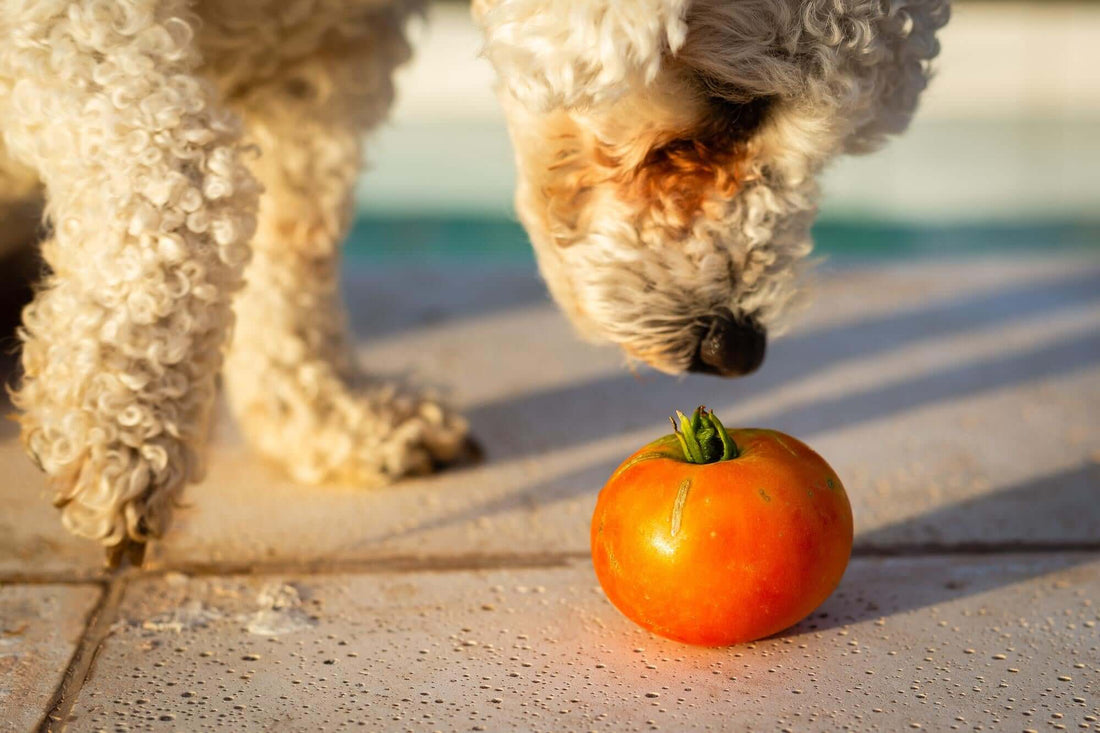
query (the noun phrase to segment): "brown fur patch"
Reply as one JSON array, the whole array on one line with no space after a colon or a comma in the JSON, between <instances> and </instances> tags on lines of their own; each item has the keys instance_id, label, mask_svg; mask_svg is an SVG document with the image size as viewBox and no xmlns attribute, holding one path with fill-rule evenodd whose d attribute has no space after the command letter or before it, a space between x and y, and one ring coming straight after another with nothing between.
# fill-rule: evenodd
<instances>
[{"instance_id":1,"label":"brown fur patch","mask_svg":"<svg viewBox=\"0 0 1100 733\"><path fill-rule=\"evenodd\" d=\"M705 211L708 204L725 202L737 195L749 175L750 137L761 121L767 100L736 104L712 99L696 123L680 117L677 127L663 127L673 117L654 106L652 118L633 122L629 119L612 120L602 131L562 109L539 119L534 129L520 128L518 148L535 153L527 162L532 206L527 210L540 219L536 228L548 233L553 242L564 248L582 239L590 231L593 219L603 214L603 207L617 203L632 211L632 224L640 230L659 229L672 238L679 238ZM539 144L524 145L529 140Z\"/></svg>"},{"instance_id":2,"label":"brown fur patch","mask_svg":"<svg viewBox=\"0 0 1100 733\"><path fill-rule=\"evenodd\" d=\"M550 143L546 157L531 166L533 192L543 204L532 208L542 220L542 227L558 246L570 246L587 234L601 204L615 199L635 211L635 226L644 229L656 227L679 237L702 213L708 202L732 200L749 176L749 138L761 121L766 102L739 104L712 101L702 122L689 129L657 131L641 125L626 137L617 134L615 144L601 141L593 131L566 112L557 112L542 120L541 137ZM619 128L629 130L630 124Z\"/></svg>"},{"instance_id":3,"label":"brown fur patch","mask_svg":"<svg viewBox=\"0 0 1100 733\"><path fill-rule=\"evenodd\" d=\"M735 145L732 149L724 150L702 140L678 139L650 151L641 165L623 172L618 178L624 200L636 202L646 208L655 208L671 222L682 227L688 225L699 213L705 200L711 197L731 199L740 188L741 177L739 168L746 156L743 145Z\"/></svg>"},{"instance_id":4,"label":"brown fur patch","mask_svg":"<svg viewBox=\"0 0 1100 733\"><path fill-rule=\"evenodd\" d=\"M748 138L762 120L765 101L738 104L714 103L712 112L702 127L692 131L689 136L679 136L650 149L640 164L620 171L614 179L620 187L620 195L623 200L637 203L644 209L653 208L670 224L685 229L698 216L705 202L712 199L729 200L735 196L747 178Z\"/></svg>"}]
</instances>

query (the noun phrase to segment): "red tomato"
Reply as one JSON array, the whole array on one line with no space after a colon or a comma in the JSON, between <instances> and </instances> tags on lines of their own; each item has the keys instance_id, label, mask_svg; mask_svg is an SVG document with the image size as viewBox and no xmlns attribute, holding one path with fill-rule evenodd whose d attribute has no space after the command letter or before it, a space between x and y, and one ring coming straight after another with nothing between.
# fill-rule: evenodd
<instances>
[{"instance_id":1,"label":"red tomato","mask_svg":"<svg viewBox=\"0 0 1100 733\"><path fill-rule=\"evenodd\" d=\"M640 449L616 470L599 495L591 526L591 548L596 574L610 601L630 619L656 634L687 643L715 646L747 642L775 634L805 618L827 598L838 585L850 558L854 523L848 498L838 476L818 454L793 437L767 429L725 429L715 417L701 408L689 419L680 414L682 428Z\"/></svg>"}]
</instances>

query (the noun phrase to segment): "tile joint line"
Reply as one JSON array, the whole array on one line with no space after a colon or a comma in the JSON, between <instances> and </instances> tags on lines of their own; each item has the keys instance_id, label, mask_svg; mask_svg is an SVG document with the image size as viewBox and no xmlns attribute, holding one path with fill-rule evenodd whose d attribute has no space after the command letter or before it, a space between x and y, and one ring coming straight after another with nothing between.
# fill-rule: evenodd
<instances>
[{"instance_id":1,"label":"tile joint line","mask_svg":"<svg viewBox=\"0 0 1100 733\"><path fill-rule=\"evenodd\" d=\"M174 572L193 576L307 574L325 575L418 572L462 572L466 571L553 568L588 560L588 551L564 551L560 552L532 553L384 556L342 560L234 562L171 562L144 568L129 568L115 575L97 575L76 572L0 573L0 585L98 585L109 591L113 585L123 579L155 577ZM1024 542L933 544L857 545L852 552L852 559L956 557L960 556L1041 555L1069 552L1100 553L1100 541L1071 541L1067 542Z\"/></svg>"},{"instance_id":2,"label":"tile joint line","mask_svg":"<svg viewBox=\"0 0 1100 733\"><path fill-rule=\"evenodd\" d=\"M40 733L52 733L66 728L68 718L89 674L99 649L110 633L110 629L118 614L128 578L124 572L117 572L105 583L97 583L103 587L102 595L88 615L84 629L58 686L47 705L45 715L36 730Z\"/></svg>"}]
</instances>

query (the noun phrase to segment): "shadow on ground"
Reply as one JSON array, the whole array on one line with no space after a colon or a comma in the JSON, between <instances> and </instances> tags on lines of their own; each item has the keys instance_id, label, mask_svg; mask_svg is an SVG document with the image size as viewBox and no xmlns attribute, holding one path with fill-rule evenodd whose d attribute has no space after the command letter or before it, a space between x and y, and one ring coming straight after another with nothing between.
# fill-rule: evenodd
<instances>
[{"instance_id":1,"label":"shadow on ground","mask_svg":"<svg viewBox=\"0 0 1100 733\"><path fill-rule=\"evenodd\" d=\"M963 555L883 558L862 561L852 565L837 591L810 617L777 636L791 638L804 634L831 630L854 624L891 619L911 612L928 610L965 599L971 612L978 612L982 602L974 600L979 596L1003 588L1032 581L1100 561L1100 552L1069 551L1043 554L999 554L994 563L982 563L980 557ZM1030 609L1018 608L1019 616L1027 615Z\"/></svg>"},{"instance_id":2,"label":"shadow on ground","mask_svg":"<svg viewBox=\"0 0 1100 733\"><path fill-rule=\"evenodd\" d=\"M955 558L994 553L1002 554L1021 553L1042 554L1044 563L1001 563L1008 573L968 574L963 578L948 576L937 582L920 581L900 571L885 593L872 596L856 576L848 575L838 590L812 617L788 632L794 634L871 620L961 599L1100 559L1100 541L1086 542L1039 541L1025 542L982 541L979 528L1021 524L1021 517L1038 526L1057 527L1074 520L1095 526L1100 511L1100 465L1090 463L958 503L946 506L856 537L855 556L890 562L891 558L948 554ZM943 529L973 527L975 538L961 542L944 537ZM904 563L898 563L896 570L904 571Z\"/></svg>"},{"instance_id":3,"label":"shadow on ground","mask_svg":"<svg viewBox=\"0 0 1100 733\"><path fill-rule=\"evenodd\" d=\"M526 277L517 277L516 266L454 262L435 267L387 265L378 272L352 270L343 284L354 334L369 345L376 338L393 336L410 330L447 324L492 313L512 311L529 306L550 303L544 284L533 273Z\"/></svg>"},{"instance_id":4,"label":"shadow on ground","mask_svg":"<svg viewBox=\"0 0 1100 733\"><path fill-rule=\"evenodd\" d=\"M1039 286L1024 287L847 325L791 338L777 350L763 374L731 384L722 404L739 394L756 396L842 360L869 357L916 340L976 330L1016 318L1040 316L1046 312L1100 300L1100 275L1091 272ZM701 390L697 382L663 378L641 385L630 375L609 377L476 407L469 414L476 434L490 446L488 460L497 461L538 455L652 425L671 410L697 404ZM805 437L889 417L911 410L1051 377L1066 375L1100 364L1100 331L1061 339L1029 351L990 358L881 386L754 416L751 423ZM437 517L402 532L402 536L472 521L480 517L530 509L595 493L617 465L617 459L598 462L443 517ZM727 424L742 424L735 409L724 415Z\"/></svg>"},{"instance_id":5,"label":"shadow on ground","mask_svg":"<svg viewBox=\"0 0 1100 733\"><path fill-rule=\"evenodd\" d=\"M622 373L477 405L466 412L476 433L490 446L502 446L489 454L491 460L511 459L567 448L609 435L635 431L658 422L673 409L690 409L703 398L711 405L734 405L733 411L722 414L728 424L744 424L735 411L738 400L755 397L839 363L873 357L918 341L957 335L1100 301L1100 270L1092 268L1078 274L1039 284L1029 284L827 328L778 340L759 374L738 380L723 381L710 377L689 377L679 380L659 375L643 377ZM1035 379L1067 374L1100 361L1100 332L1079 338L1065 339L1027 353L1014 354L921 376L908 381L753 418L753 423L800 435L848 426L926 404Z\"/></svg>"},{"instance_id":6,"label":"shadow on ground","mask_svg":"<svg viewBox=\"0 0 1100 733\"><path fill-rule=\"evenodd\" d=\"M859 578L850 578L817 614L789 633L825 629L952 601L1093 560L1100 556L1100 542L1030 542L1005 544L982 537L980 529L1019 525L1022 517L1040 527L1066 527L1068 537L1083 537L1082 527L1095 526L1100 506L1100 466L1088 464L947 506L857 537L856 554L874 563L891 561L883 556L930 553L958 557L969 554L1025 552L1039 553L1044 562L1009 564L1005 573L946 578L943 583L912 583L903 575L872 598L863 591ZM745 395L757 396L842 361L868 358L920 341L974 332L1100 301L1100 271L1094 269L1041 284L1029 284L794 336L778 345L761 375L724 386L723 404ZM701 380L653 379L641 384L631 375L616 375L478 406L469 413L476 430L484 436L508 428L508 448L491 453L491 460L514 459L562 449L650 425L674 407L694 405L703 389ZM1100 366L1100 331L1056 340L1023 352L1000 355L888 384L755 416L753 423L809 436L903 413L909 410ZM438 516L380 541L474 521L479 517L528 510L598 492L618 460L600 460L573 471L456 512ZM533 436L528 444L515 442L518 434ZM960 531L971 540L959 542ZM735 412L726 422L738 422Z\"/></svg>"}]
</instances>

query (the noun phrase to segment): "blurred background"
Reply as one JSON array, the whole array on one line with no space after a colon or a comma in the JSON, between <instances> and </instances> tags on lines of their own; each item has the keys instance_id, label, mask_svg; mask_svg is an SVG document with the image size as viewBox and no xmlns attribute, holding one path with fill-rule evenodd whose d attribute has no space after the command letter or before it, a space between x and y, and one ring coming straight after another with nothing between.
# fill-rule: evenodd
<instances>
[{"instance_id":1,"label":"blurred background","mask_svg":"<svg viewBox=\"0 0 1100 733\"><path fill-rule=\"evenodd\" d=\"M1076 249L1097 247L1100 233L1100 2L1018 2L955 0L952 21L944 31L936 75L909 132L873 156L836 160L824 179L825 197L815 235L818 252L832 259L933 255L1043 248ZM465 2L436 2L430 6L427 23L415 27L416 59L399 74L398 100L392 118L368 148L370 168L358 191L358 216L348 252L351 259L490 258L534 261L512 210L513 162L505 125L492 91L493 72L479 56L480 37Z\"/></svg>"}]
</instances>

